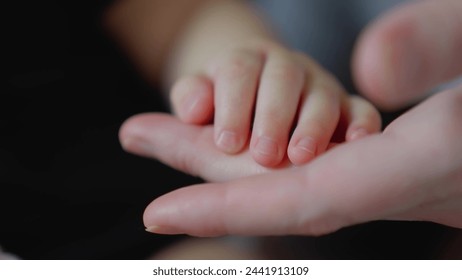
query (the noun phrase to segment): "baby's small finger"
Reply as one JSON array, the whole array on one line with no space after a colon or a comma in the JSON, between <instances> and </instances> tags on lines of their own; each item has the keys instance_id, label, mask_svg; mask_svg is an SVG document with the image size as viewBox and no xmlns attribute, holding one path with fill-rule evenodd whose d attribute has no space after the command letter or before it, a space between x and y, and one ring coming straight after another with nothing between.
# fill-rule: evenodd
<instances>
[{"instance_id":1,"label":"baby's small finger","mask_svg":"<svg viewBox=\"0 0 462 280\"><path fill-rule=\"evenodd\" d=\"M326 150L337 125L340 114L340 97L342 89L335 84L328 84L321 80L315 80L312 85L308 87L307 92L302 101L302 106L300 110L298 122L290 141L288 148L288 156L291 162L298 165L303 164L309 161L319 154Z\"/></svg>"},{"instance_id":2,"label":"baby's small finger","mask_svg":"<svg viewBox=\"0 0 462 280\"><path fill-rule=\"evenodd\" d=\"M349 119L349 123L345 137L346 141L350 141L359 139L371 134L379 132L381 129L382 124L381 121L381 117L377 109L364 99L358 96L349 96L344 99L343 103L344 103L343 107L347 110Z\"/></svg>"},{"instance_id":3,"label":"baby's small finger","mask_svg":"<svg viewBox=\"0 0 462 280\"><path fill-rule=\"evenodd\" d=\"M172 110L183 122L193 124L204 124L210 122L213 115L213 89L212 82L206 77L199 75L193 75L184 77L177 81L172 88L170 97L171 101Z\"/></svg>"},{"instance_id":4,"label":"baby's small finger","mask_svg":"<svg viewBox=\"0 0 462 280\"><path fill-rule=\"evenodd\" d=\"M297 124L291 138L288 148L288 156L291 162L298 165L306 163L327 149L330 141L339 121L341 109L341 97L344 93L344 90L333 76L327 72L317 63L302 53L295 54L301 62L303 62L306 72L308 82L305 87L302 100Z\"/></svg>"},{"instance_id":5,"label":"baby's small finger","mask_svg":"<svg viewBox=\"0 0 462 280\"><path fill-rule=\"evenodd\" d=\"M247 50L234 50L216 61L209 70L210 74L214 81L214 103L215 107L214 124L215 143L219 149L227 153L236 153L242 150L248 139L251 123L254 104L263 61L263 54L255 51Z\"/></svg>"},{"instance_id":6,"label":"baby's small finger","mask_svg":"<svg viewBox=\"0 0 462 280\"><path fill-rule=\"evenodd\" d=\"M264 166L270 167L275 166L283 160L286 154L286 150L288 139L298 107L301 94L305 81L305 74L304 69L299 63L295 61L290 53L280 49L276 49L269 53L263 72L257 96L257 100L255 116L250 147L252 155L256 162Z\"/></svg>"}]
</instances>

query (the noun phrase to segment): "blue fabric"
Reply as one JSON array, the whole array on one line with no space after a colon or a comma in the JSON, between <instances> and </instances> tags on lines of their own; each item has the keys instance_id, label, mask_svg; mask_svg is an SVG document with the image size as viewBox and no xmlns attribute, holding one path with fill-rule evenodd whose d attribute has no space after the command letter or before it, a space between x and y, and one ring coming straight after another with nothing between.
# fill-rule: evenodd
<instances>
[{"instance_id":1,"label":"blue fabric","mask_svg":"<svg viewBox=\"0 0 462 280\"><path fill-rule=\"evenodd\" d=\"M404 1L400 0L315 0L253 0L252 2L269 20L284 42L292 47L308 54L336 76L345 85L348 90L352 90L352 86L350 74L350 63L351 53L358 35L364 26L378 15Z\"/></svg>"}]
</instances>

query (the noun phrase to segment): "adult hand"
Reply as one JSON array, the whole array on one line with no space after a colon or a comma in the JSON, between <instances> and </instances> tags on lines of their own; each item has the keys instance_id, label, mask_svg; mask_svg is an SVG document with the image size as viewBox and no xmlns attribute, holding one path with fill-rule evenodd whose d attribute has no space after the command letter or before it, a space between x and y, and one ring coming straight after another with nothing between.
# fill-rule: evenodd
<instances>
[{"instance_id":1,"label":"adult hand","mask_svg":"<svg viewBox=\"0 0 462 280\"><path fill-rule=\"evenodd\" d=\"M462 75L462 4L461 0L426 0L407 3L387 13L368 26L359 39L353 58L353 72L356 83L362 93L382 109L387 110L393 110L403 106L415 103L437 86Z\"/></svg>"},{"instance_id":2,"label":"adult hand","mask_svg":"<svg viewBox=\"0 0 462 280\"><path fill-rule=\"evenodd\" d=\"M302 234L317 235L331 232L346 226L373 220L392 219L432 221L462 228L462 144L459 140L462 135L459 121L462 117L462 87L435 95L399 118L386 128L384 133L336 147L308 165L244 178L233 181L182 188L157 199L147 208L144 216L145 224L151 231L161 233L185 233L202 236L229 234ZM370 27L361 40L355 58L355 77L363 93L386 109L393 109L415 100L427 90L462 73L462 60L459 53L462 43L462 33L459 15L462 10L460 1L420 1L388 14ZM121 132L121 140L127 150L158 158L176 168L209 180L225 180L265 171L257 166L249 166L251 160L245 160L245 154L238 156L227 156L214 151L211 137L207 145L207 127L188 127L164 116L148 115L140 119L131 119Z\"/></svg>"},{"instance_id":3,"label":"adult hand","mask_svg":"<svg viewBox=\"0 0 462 280\"><path fill-rule=\"evenodd\" d=\"M296 234L318 235L328 233L343 227L372 220L393 219L432 221L462 228L462 149L460 121L462 117L462 88L438 94L396 120L382 133L335 147L309 164L225 182L204 184L179 189L158 198L146 210L144 216L145 225L153 232L171 234L185 233L200 236L211 236L229 234L275 235ZM252 161L246 153L235 156L223 154L213 146L212 127L188 126L170 116L158 114L136 116L128 121L121 131L121 138L127 150L156 158L180 170L212 180L230 179L265 172L264 168ZM432 116L425 122L420 121L427 116Z\"/></svg>"}]
</instances>

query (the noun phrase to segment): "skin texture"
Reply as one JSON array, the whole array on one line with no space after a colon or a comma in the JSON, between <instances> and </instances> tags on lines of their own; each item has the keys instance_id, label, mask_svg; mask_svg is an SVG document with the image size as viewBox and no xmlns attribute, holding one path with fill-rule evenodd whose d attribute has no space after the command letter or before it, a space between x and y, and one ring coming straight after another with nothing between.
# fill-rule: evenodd
<instances>
[{"instance_id":1,"label":"skin texture","mask_svg":"<svg viewBox=\"0 0 462 280\"><path fill-rule=\"evenodd\" d=\"M293 163L299 165L306 163L326 150L340 123L346 131L339 141L357 139L381 130L380 114L372 105L360 97L350 97L336 79L306 55L290 49L280 42L263 21L261 16L243 1L221 0L215 1L195 0L191 13L182 8L177 12L169 5L165 8L162 1L126 0L115 5L107 14L107 26L119 43L127 49L129 55L148 80L160 82L168 95L173 113L186 123L195 125L214 124L214 143L223 153L236 154L249 145L253 160L266 167L276 167L287 158ZM150 9L155 13L162 9L171 16L149 16ZM163 59L153 60L153 54L164 53ZM187 20L180 18L178 14L187 14ZM170 26L165 30L158 30L160 26ZM158 44L163 39L168 43Z\"/></svg>"},{"instance_id":2,"label":"skin texture","mask_svg":"<svg viewBox=\"0 0 462 280\"><path fill-rule=\"evenodd\" d=\"M298 165L306 163L325 151L338 125L341 115L347 115L348 132L345 137L350 140L380 131L381 126L379 114L373 106L359 97L350 97L335 79L316 63L303 54L291 51L281 45L268 40L250 41L242 46L227 49L206 65L205 74L187 75L176 82L172 90L171 97L173 109L183 122L193 124L209 124L213 115L215 145L223 152L235 155L249 145L253 160L264 166L271 167L279 165L287 155L291 162ZM349 117L354 114L354 119Z\"/></svg>"},{"instance_id":3,"label":"skin texture","mask_svg":"<svg viewBox=\"0 0 462 280\"><path fill-rule=\"evenodd\" d=\"M462 116L462 86L429 97L394 121L381 133L336 146L306 165L295 167L286 161L274 168L266 168L251 160L251 152L246 150L234 156L223 153L214 145L213 126L189 126L170 116L155 114L138 116L130 119L122 126L120 133L121 144L128 151L158 159L173 167L216 183L211 183L181 188L154 200L146 209L144 216L145 226L152 232L167 234L185 233L198 236L213 236L231 234L258 235L322 235L350 225L382 219L429 221L462 228L462 149L460 120ZM462 28L459 16L462 12L462 1L417 1L386 14L368 27L359 41L353 61L355 79L362 93L384 109L393 109L424 98L428 90L447 80L462 74L462 60L461 56Z\"/></svg>"},{"instance_id":4,"label":"skin texture","mask_svg":"<svg viewBox=\"0 0 462 280\"><path fill-rule=\"evenodd\" d=\"M153 232L168 234L185 233L200 236L212 236L228 234L273 235L298 234L317 235L329 233L342 227L371 220L385 219L424 220L460 227L461 202L462 162L461 157L452 151L462 149L460 139L462 132L456 129L461 115L462 89L441 93L400 117L381 133L335 147L307 165L295 168L289 165L280 166L279 170L267 170L251 160L248 153L231 156L222 153L213 146L212 126L193 127L186 125L168 115L154 114L142 115L129 120L121 131L121 137L137 135L132 129L149 130L150 134L138 135L138 139L124 144L125 148L136 153L157 158L169 165L191 174L200 176L209 181L224 181L220 183L213 183L181 188L157 199L147 207L144 217L145 225ZM432 118L429 124L419 121L431 112ZM148 150L137 149L142 146Z\"/></svg>"},{"instance_id":5,"label":"skin texture","mask_svg":"<svg viewBox=\"0 0 462 280\"><path fill-rule=\"evenodd\" d=\"M461 33L462 19L460 15L462 8L462 1L452 0L434 1L428 0L426 1L416 1L400 6L379 18L367 27L360 38L353 57L353 72L356 83L362 93L383 110L393 110L423 99L432 88L439 84L454 79L462 74L462 37Z\"/></svg>"}]
</instances>

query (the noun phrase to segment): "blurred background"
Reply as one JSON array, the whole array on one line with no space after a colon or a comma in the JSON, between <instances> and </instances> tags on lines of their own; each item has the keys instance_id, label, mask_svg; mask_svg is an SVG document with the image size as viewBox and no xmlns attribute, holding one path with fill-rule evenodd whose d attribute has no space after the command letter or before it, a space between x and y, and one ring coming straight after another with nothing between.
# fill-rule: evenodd
<instances>
[{"instance_id":1,"label":"blurred background","mask_svg":"<svg viewBox=\"0 0 462 280\"><path fill-rule=\"evenodd\" d=\"M23 259L143 259L185 237L182 236L161 236L145 232L141 216L148 203L158 196L180 186L200 182L199 178L191 177L171 169L154 160L146 159L125 153L118 142L118 129L125 119L137 113L152 111L166 111L166 106L160 98L159 90L142 79L124 53L120 51L101 27L101 15L112 1L9 1L3 9L3 43L2 62L6 75L0 91L0 246ZM445 258L456 231L428 223L375 222L342 230L334 234L317 238L304 237L264 238L259 243L267 258L361 259L366 258ZM240 258L230 254L229 258ZM238 242L241 247L246 243Z\"/></svg>"},{"instance_id":2,"label":"blurred background","mask_svg":"<svg viewBox=\"0 0 462 280\"><path fill-rule=\"evenodd\" d=\"M141 217L145 207L154 198L172 189L198 180L170 169L153 160L144 159L125 153L118 142L118 130L123 120L139 112L165 110L157 90L143 81L101 28L101 14L112 1L9 1L3 9L4 16L2 66L7 71L0 95L0 246L24 259L141 259L173 241L175 237L153 235L144 231Z\"/></svg>"}]
</instances>

